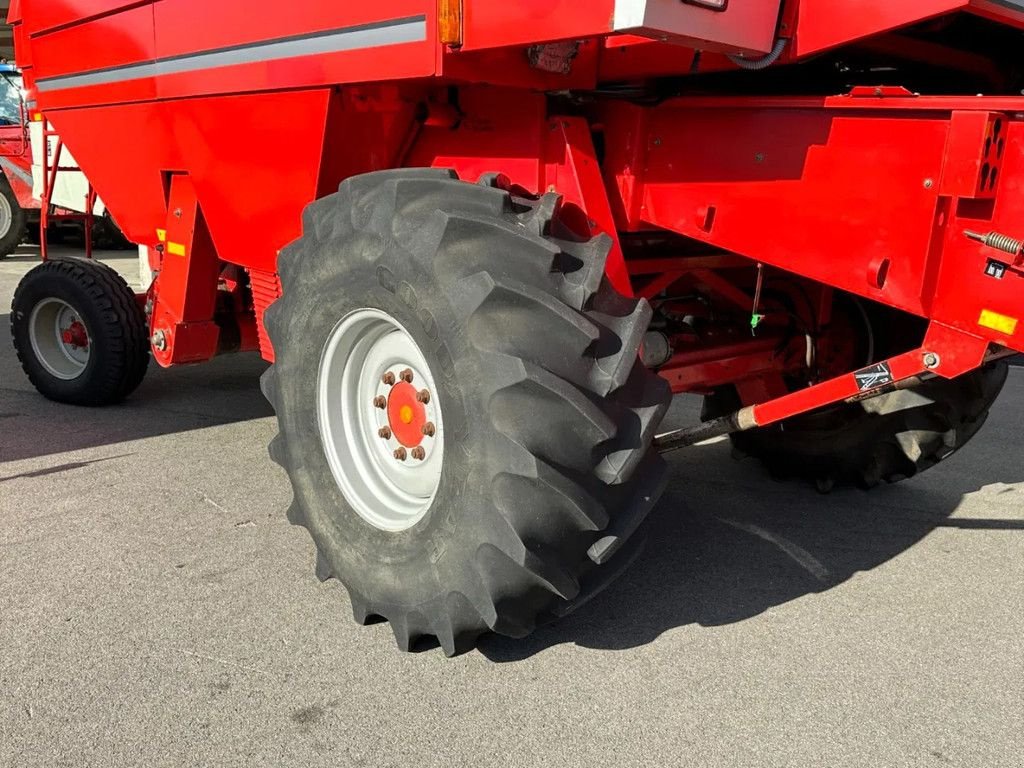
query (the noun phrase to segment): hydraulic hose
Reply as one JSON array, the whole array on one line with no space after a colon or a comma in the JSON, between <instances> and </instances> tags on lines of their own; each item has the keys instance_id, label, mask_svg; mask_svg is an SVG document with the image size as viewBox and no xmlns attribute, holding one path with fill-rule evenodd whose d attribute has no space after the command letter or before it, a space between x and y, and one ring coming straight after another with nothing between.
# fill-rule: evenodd
<instances>
[{"instance_id":1,"label":"hydraulic hose","mask_svg":"<svg viewBox=\"0 0 1024 768\"><path fill-rule=\"evenodd\" d=\"M748 59L735 55L728 55L729 60L737 66L745 70L756 71L766 69L777 61L781 56L789 42L789 38L778 38L773 47L772 51L763 57L755 60Z\"/></svg>"}]
</instances>

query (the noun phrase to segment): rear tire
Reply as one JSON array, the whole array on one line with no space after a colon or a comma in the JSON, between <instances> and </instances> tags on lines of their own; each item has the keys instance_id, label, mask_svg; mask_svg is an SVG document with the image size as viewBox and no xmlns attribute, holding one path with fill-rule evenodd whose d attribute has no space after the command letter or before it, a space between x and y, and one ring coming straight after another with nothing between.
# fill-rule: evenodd
<instances>
[{"instance_id":1,"label":"rear tire","mask_svg":"<svg viewBox=\"0 0 1024 768\"><path fill-rule=\"evenodd\" d=\"M17 198L6 177L0 174L0 259L3 259L15 252L26 234L26 213L19 203Z\"/></svg>"},{"instance_id":2,"label":"rear tire","mask_svg":"<svg viewBox=\"0 0 1024 768\"><path fill-rule=\"evenodd\" d=\"M27 376L40 393L53 401L84 406L103 406L121 401L137 388L145 374L150 357L146 320L133 292L117 272L103 263L77 258L58 258L42 263L26 274L15 291L11 314L11 330L18 357Z\"/></svg>"},{"instance_id":3,"label":"rear tire","mask_svg":"<svg viewBox=\"0 0 1024 768\"><path fill-rule=\"evenodd\" d=\"M948 458L979 432L1007 378L1008 365L999 361L954 379L933 378L911 389L896 391L852 404L846 404L789 419L773 426L734 434L731 440L740 453L760 459L772 475L780 479L797 478L809 481L824 493L837 485L854 485L867 489L885 481L890 483L914 476ZM706 400L703 415L706 419L734 411L740 406L734 390L722 390Z\"/></svg>"},{"instance_id":4,"label":"rear tire","mask_svg":"<svg viewBox=\"0 0 1024 768\"><path fill-rule=\"evenodd\" d=\"M520 638L540 622L565 613L587 597L630 551L633 537L663 489L664 465L650 444L671 397L667 385L639 363L639 345L651 314L646 302L623 298L603 278L608 238L577 242L561 225L558 195L526 201L488 183L473 186L439 170L402 170L346 179L338 192L306 209L303 238L282 251L278 263L284 294L264 316L277 362L263 377L263 390L277 411L280 432L270 447L272 458L287 470L295 494L288 518L308 529L317 546L317 575L339 578L349 591L355 620L388 619L400 648L409 651L420 637L435 637L448 656L468 649L487 630ZM371 428L360 428L354 415L341 435L333 429L332 402L348 402L349 391L328 374L338 344L368 353L383 333L398 334L393 349L412 349L417 382L431 380L444 448L434 494L401 520L384 504L375 517L368 486L330 458L337 440L345 457L364 451L354 433L374 435L382 416L373 410L372 397L395 397L375 368L365 368L368 389L351 402ZM350 327L377 319L390 325L351 344L343 338ZM362 465L388 464L393 446ZM393 470L416 472L413 458Z\"/></svg>"}]
</instances>

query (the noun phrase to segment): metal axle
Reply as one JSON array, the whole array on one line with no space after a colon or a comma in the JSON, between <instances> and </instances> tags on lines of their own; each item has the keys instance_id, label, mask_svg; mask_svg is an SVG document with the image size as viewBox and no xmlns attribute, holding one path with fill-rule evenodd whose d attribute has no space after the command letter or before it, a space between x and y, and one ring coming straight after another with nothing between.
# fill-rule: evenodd
<instances>
[{"instance_id":1,"label":"metal axle","mask_svg":"<svg viewBox=\"0 0 1024 768\"><path fill-rule=\"evenodd\" d=\"M750 429L758 425L754 419L753 406L748 406L734 413L707 421L695 426L675 430L655 436L653 445L661 454L685 448L710 439Z\"/></svg>"}]
</instances>

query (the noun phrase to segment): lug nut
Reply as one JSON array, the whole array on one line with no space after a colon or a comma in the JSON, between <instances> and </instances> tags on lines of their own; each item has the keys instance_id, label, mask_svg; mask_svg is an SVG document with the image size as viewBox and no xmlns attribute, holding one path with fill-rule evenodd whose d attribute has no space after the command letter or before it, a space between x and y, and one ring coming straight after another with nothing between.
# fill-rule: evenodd
<instances>
[{"instance_id":1,"label":"lug nut","mask_svg":"<svg viewBox=\"0 0 1024 768\"><path fill-rule=\"evenodd\" d=\"M425 389L418 392L416 396L416 400L421 403L425 404L429 403L430 399L430 394L428 390Z\"/></svg>"},{"instance_id":2,"label":"lug nut","mask_svg":"<svg viewBox=\"0 0 1024 768\"><path fill-rule=\"evenodd\" d=\"M413 381L414 376L412 370L408 368L400 372L399 377L402 381L409 383Z\"/></svg>"},{"instance_id":3,"label":"lug nut","mask_svg":"<svg viewBox=\"0 0 1024 768\"><path fill-rule=\"evenodd\" d=\"M412 449L411 454L414 459L421 461L425 459L425 451L421 446L417 446Z\"/></svg>"},{"instance_id":4,"label":"lug nut","mask_svg":"<svg viewBox=\"0 0 1024 768\"><path fill-rule=\"evenodd\" d=\"M376 396L373 401L374 407L381 409L385 409L387 405L387 399L383 396Z\"/></svg>"},{"instance_id":5,"label":"lug nut","mask_svg":"<svg viewBox=\"0 0 1024 768\"><path fill-rule=\"evenodd\" d=\"M390 428L386 426L379 428L378 436L386 440L390 439L392 436L392 432Z\"/></svg>"},{"instance_id":6,"label":"lug nut","mask_svg":"<svg viewBox=\"0 0 1024 768\"><path fill-rule=\"evenodd\" d=\"M422 427L422 432L425 436L432 437L435 435L435 425L431 422L426 422Z\"/></svg>"},{"instance_id":7,"label":"lug nut","mask_svg":"<svg viewBox=\"0 0 1024 768\"><path fill-rule=\"evenodd\" d=\"M394 458L400 461L405 461L407 457L407 453L405 448L400 447L394 451Z\"/></svg>"},{"instance_id":8,"label":"lug nut","mask_svg":"<svg viewBox=\"0 0 1024 768\"><path fill-rule=\"evenodd\" d=\"M396 381L395 375L390 372L386 372L382 377L382 381L385 385L389 386L393 386Z\"/></svg>"}]
</instances>

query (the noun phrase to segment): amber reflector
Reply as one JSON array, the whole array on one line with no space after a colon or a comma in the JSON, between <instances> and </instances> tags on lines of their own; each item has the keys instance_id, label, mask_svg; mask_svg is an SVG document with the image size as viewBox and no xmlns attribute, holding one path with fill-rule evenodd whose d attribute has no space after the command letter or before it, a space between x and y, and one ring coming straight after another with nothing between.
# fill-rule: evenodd
<instances>
[{"instance_id":1,"label":"amber reflector","mask_svg":"<svg viewBox=\"0 0 1024 768\"><path fill-rule=\"evenodd\" d=\"M462 0L439 0L438 10L439 30L439 37L442 44L459 47L462 43Z\"/></svg>"}]
</instances>

